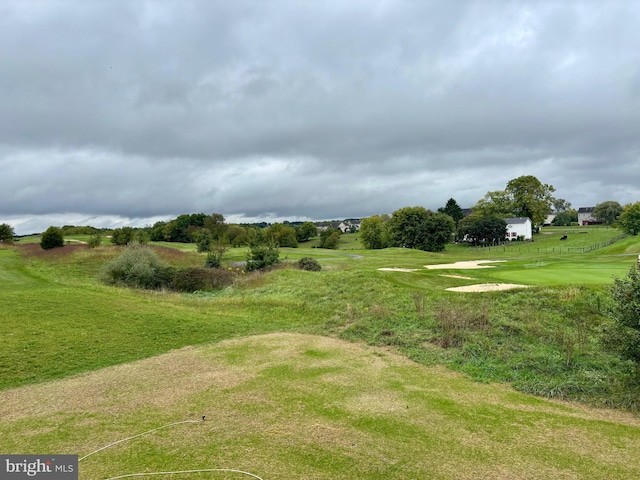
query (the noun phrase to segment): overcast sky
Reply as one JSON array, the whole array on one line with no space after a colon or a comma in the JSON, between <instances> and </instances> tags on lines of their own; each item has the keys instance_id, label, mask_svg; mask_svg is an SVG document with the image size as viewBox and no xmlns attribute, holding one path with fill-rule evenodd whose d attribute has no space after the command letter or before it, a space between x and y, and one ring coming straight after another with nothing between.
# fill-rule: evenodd
<instances>
[{"instance_id":1,"label":"overcast sky","mask_svg":"<svg viewBox=\"0 0 640 480\"><path fill-rule=\"evenodd\" d=\"M640 1L494 1L306 0L106 1L0 0L0 223L9 222L19 235L43 230L50 225L141 226L184 213L221 213L231 222L339 219L391 212L400 207L419 205L435 210L453 196L462 207L472 207L487 191L504 189L509 179L532 174L578 208L611 199L626 204L640 199Z\"/></svg>"}]
</instances>

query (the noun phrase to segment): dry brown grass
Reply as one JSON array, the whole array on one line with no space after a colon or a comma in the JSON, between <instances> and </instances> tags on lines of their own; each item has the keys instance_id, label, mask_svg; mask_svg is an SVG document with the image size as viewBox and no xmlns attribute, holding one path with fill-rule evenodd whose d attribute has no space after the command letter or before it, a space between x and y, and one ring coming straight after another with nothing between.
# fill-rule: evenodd
<instances>
[{"instance_id":1,"label":"dry brown grass","mask_svg":"<svg viewBox=\"0 0 640 480\"><path fill-rule=\"evenodd\" d=\"M53 258L58 259L72 254L75 252L88 250L88 246L81 244L64 245L64 246L46 250L42 249L39 243L33 243L29 244L15 245L20 253L28 257L39 258Z\"/></svg>"},{"instance_id":2,"label":"dry brown grass","mask_svg":"<svg viewBox=\"0 0 640 480\"><path fill-rule=\"evenodd\" d=\"M476 384L442 367L422 367L390 351L318 336L295 334L272 334L226 341L206 347L180 349L161 356L40 385L34 385L0 392L0 444L0 451L20 453L30 448L85 454L109 443L173 421L208 417L204 423L182 425L106 450L82 465L82 479L104 478L121 473L222 466L254 472L264 478L349 479L415 478L466 479L630 478L629 473L640 473L640 418L619 411L599 410L569 403L544 400L517 393L507 386ZM570 457L586 460L567 464Z\"/></svg>"}]
</instances>

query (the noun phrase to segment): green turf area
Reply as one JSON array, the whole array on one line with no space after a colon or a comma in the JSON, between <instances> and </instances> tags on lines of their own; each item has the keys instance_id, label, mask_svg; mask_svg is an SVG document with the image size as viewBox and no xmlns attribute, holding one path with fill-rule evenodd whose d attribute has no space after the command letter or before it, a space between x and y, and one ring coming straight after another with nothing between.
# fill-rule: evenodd
<instances>
[{"instance_id":1,"label":"green turf area","mask_svg":"<svg viewBox=\"0 0 640 480\"><path fill-rule=\"evenodd\" d=\"M287 478L284 465L289 465L295 478L341 478L339 471L354 471L352 478L478 478L471 473L494 478L553 478L564 471L571 478L635 478L638 469L636 450L637 424L595 419L594 413L582 414L512 390L599 406L640 411L640 394L630 365L604 349L599 341L609 303L608 286L635 264L640 248L638 237L620 238L616 229L583 227L567 233L568 239L557 248L565 229L537 235L534 241L482 249L459 245L448 246L446 252L432 253L396 248L374 251L361 249L354 234L344 235L339 250L313 248L313 242L280 250L285 266L268 273L238 274L235 285L219 291L190 294L129 290L101 285L95 280L101 267L124 248L107 245L92 250L78 242L46 252L27 242L0 248L0 321L3 326L0 354L0 414L0 430L14 433L0 438L0 451L20 452L28 445L82 453L131 434L221 405L232 424L226 441L218 429L200 443L177 440L171 435L116 452L86 478L106 478L117 463L128 467L122 474L152 468L150 464L173 466L191 450L188 464L207 465L212 457L232 466L271 472L270 478ZM143 382L144 373L129 378L132 401L122 400L116 385L105 393L105 413L96 414L88 407L61 407L45 419L35 407L14 421L10 399L24 388L64 388L71 376L119 365L125 367L188 346L200 346L216 359L212 368L224 377L237 373L249 376L240 383L205 383L207 394L179 395L168 407L152 404L163 395L135 396L152 388ZM278 350L260 335L284 333L317 335L350 341L327 349L308 345L288 359L270 363ZM412 362L388 368L394 373L383 379L370 370L357 367L368 350L347 358L337 353L355 344L384 348L371 355L398 354ZM152 246L165 261L177 266L201 266L205 259L192 245L160 244ZM525 284L527 289L481 293L450 293L449 287L501 282ZM393 397L420 418L432 412L443 423L437 440L424 433L434 426L417 424L387 401ZM482 259L503 261L475 270L427 270L424 266ZM303 432L317 424L324 435L337 430L327 446L283 428L289 424ZM322 272L307 272L288 266L306 255L319 260ZM266 452L257 463L243 462L235 451L242 444L252 452ZM562 443L579 436L583 453L555 451ZM224 262L245 261L246 246L227 251ZM363 402L379 403L371 412L352 407L365 392L375 392ZM347 449L351 435L363 440L366 453ZM198 370L185 363L185 375L196 380ZM344 379L336 385L316 381L333 376ZM604 450L588 443L591 438L602 439ZM508 463L504 445L510 445L514 463ZM429 452L429 460L414 461L419 452ZM378 270L391 267L415 269L411 272ZM240 425L242 421L256 427L247 432ZM296 418L295 407L302 405L306 410ZM233 338L233 348L219 343ZM505 407L508 398L520 407ZM253 391L259 396L242 403ZM540 476L526 476L533 468ZM137 470L139 456L146 462ZM443 395L444 384L453 390ZM73 388L90 388L81 382Z\"/></svg>"},{"instance_id":2,"label":"green turf area","mask_svg":"<svg viewBox=\"0 0 640 480\"><path fill-rule=\"evenodd\" d=\"M9 396L0 394L0 449L4 452L43 451L78 452L80 479L102 479L127 474L223 468L245 471L262 478L347 479L453 479L502 478L509 479L588 478L635 479L640 472L640 421L634 415L594 410L519 394L502 385L474 383L441 367L426 368L392 352L317 336L286 334L276 334L238 339L204 347L184 349L147 360L50 383L13 390ZM195 478L244 478L228 471ZM101 449L116 442L167 425L162 429Z\"/></svg>"}]
</instances>

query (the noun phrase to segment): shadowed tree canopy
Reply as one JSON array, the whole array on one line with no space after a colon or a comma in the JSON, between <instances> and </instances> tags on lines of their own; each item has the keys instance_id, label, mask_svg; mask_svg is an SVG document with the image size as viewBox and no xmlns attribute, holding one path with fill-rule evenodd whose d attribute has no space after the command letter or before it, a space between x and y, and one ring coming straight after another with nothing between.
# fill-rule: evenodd
<instances>
[{"instance_id":1,"label":"shadowed tree canopy","mask_svg":"<svg viewBox=\"0 0 640 480\"><path fill-rule=\"evenodd\" d=\"M460 221L458 231L458 236L475 245L485 243L494 243L504 241L507 230L507 223L501 216L493 214L486 214L474 212L473 214L466 217Z\"/></svg>"},{"instance_id":2,"label":"shadowed tree canopy","mask_svg":"<svg viewBox=\"0 0 640 480\"><path fill-rule=\"evenodd\" d=\"M554 205L555 199L552 194L556 189L551 185L543 184L534 176L528 175L513 179L508 182L505 190L489 192L473 207L473 212L485 215L496 215L504 217L510 216L530 218L534 225L542 225Z\"/></svg>"},{"instance_id":3,"label":"shadowed tree canopy","mask_svg":"<svg viewBox=\"0 0 640 480\"><path fill-rule=\"evenodd\" d=\"M622 206L616 201L605 201L596 205L593 212L593 217L604 222L609 225L613 224L616 220L623 210Z\"/></svg>"},{"instance_id":4,"label":"shadowed tree canopy","mask_svg":"<svg viewBox=\"0 0 640 480\"><path fill-rule=\"evenodd\" d=\"M300 225L295 227L297 241L301 242L307 241L311 238L317 236L317 229L316 225L312 222L305 222Z\"/></svg>"},{"instance_id":5,"label":"shadowed tree canopy","mask_svg":"<svg viewBox=\"0 0 640 480\"><path fill-rule=\"evenodd\" d=\"M394 212L387 223L388 242L390 246L413 248L428 251L443 251L444 247L452 238L455 227L453 220L448 215L441 213L436 214L420 206L414 207L404 207Z\"/></svg>"},{"instance_id":6,"label":"shadowed tree canopy","mask_svg":"<svg viewBox=\"0 0 640 480\"><path fill-rule=\"evenodd\" d=\"M438 212L449 215L454 221L456 225L464 216L462 209L454 198L450 198L445 205L445 206L438 209Z\"/></svg>"},{"instance_id":7,"label":"shadowed tree canopy","mask_svg":"<svg viewBox=\"0 0 640 480\"><path fill-rule=\"evenodd\" d=\"M615 323L606 331L606 341L611 348L619 352L622 356L635 362L640 374L640 270L632 265L625 277L614 279L614 285L610 288L614 305L609 313Z\"/></svg>"},{"instance_id":8,"label":"shadowed tree canopy","mask_svg":"<svg viewBox=\"0 0 640 480\"><path fill-rule=\"evenodd\" d=\"M543 184L535 177L530 175L519 177L508 182L506 190L513 203L513 212L516 217L529 217L534 225L542 225L547 216L551 210L553 203L555 199L552 194L556 189L552 186L547 184Z\"/></svg>"},{"instance_id":9,"label":"shadowed tree canopy","mask_svg":"<svg viewBox=\"0 0 640 480\"><path fill-rule=\"evenodd\" d=\"M386 240L384 220L381 216L377 215L362 219L360 226L359 239L365 249L383 249L386 245Z\"/></svg>"},{"instance_id":10,"label":"shadowed tree canopy","mask_svg":"<svg viewBox=\"0 0 640 480\"><path fill-rule=\"evenodd\" d=\"M58 247L62 247L64 244L64 237L62 229L54 226L50 226L42 235L41 240L41 248L45 250L52 249Z\"/></svg>"},{"instance_id":11,"label":"shadowed tree canopy","mask_svg":"<svg viewBox=\"0 0 640 480\"><path fill-rule=\"evenodd\" d=\"M627 204L620 215L619 219L619 223L620 227L624 232L634 236L640 234L640 202L636 202L632 204Z\"/></svg>"},{"instance_id":12,"label":"shadowed tree canopy","mask_svg":"<svg viewBox=\"0 0 640 480\"><path fill-rule=\"evenodd\" d=\"M4 223L0 225L0 242L12 243L14 238L14 231L12 227L8 224Z\"/></svg>"}]
</instances>

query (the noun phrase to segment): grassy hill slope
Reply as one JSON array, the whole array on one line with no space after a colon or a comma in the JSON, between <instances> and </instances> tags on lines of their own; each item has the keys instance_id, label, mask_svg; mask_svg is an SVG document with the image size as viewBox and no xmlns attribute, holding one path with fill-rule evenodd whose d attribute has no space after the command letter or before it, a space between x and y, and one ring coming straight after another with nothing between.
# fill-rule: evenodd
<instances>
[{"instance_id":1,"label":"grassy hill slope","mask_svg":"<svg viewBox=\"0 0 640 480\"><path fill-rule=\"evenodd\" d=\"M274 334L231 340L197 348L189 347L151 358L64 379L0 392L0 452L77 452L81 458L111 443L176 421L195 421L169 427L109 447L80 461L80 479L103 479L131 473L223 468L247 471L265 480L299 478L310 479L537 479L560 478L583 479L628 479L640 476L640 421L636 416L535 398L515 392L504 385L474 383L441 367L424 367L390 351L317 336L294 334ZM205 478L248 478L239 473L215 472ZM206 422L196 422L205 414Z\"/></svg>"}]
</instances>

